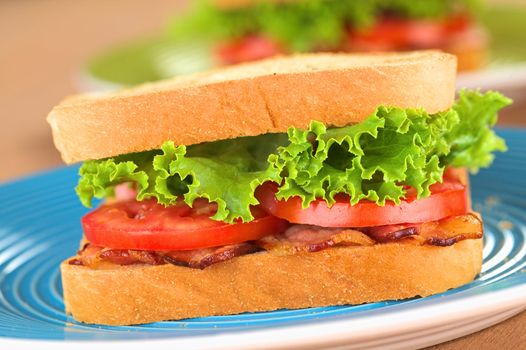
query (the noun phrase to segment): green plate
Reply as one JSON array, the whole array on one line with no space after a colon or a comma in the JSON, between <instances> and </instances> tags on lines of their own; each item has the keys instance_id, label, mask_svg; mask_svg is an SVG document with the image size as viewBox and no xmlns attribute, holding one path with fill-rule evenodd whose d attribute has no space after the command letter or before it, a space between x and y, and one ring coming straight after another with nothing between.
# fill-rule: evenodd
<instances>
[{"instance_id":1,"label":"green plate","mask_svg":"<svg viewBox=\"0 0 526 350\"><path fill-rule=\"evenodd\" d=\"M93 58L87 67L87 74L92 83L103 85L129 86L195 72L206 70L216 65L212 58L211 47L207 42L198 41L177 43L162 37L148 38L114 47Z\"/></svg>"}]
</instances>

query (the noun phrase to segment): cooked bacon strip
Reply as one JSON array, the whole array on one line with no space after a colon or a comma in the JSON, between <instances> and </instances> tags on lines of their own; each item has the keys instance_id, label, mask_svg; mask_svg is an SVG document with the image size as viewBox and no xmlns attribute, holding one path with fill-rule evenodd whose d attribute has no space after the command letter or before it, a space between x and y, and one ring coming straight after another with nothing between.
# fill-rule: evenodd
<instances>
[{"instance_id":1,"label":"cooked bacon strip","mask_svg":"<svg viewBox=\"0 0 526 350\"><path fill-rule=\"evenodd\" d=\"M77 253L79 257L78 260L81 262L76 264L87 266L92 266L96 264L100 260L98 257L99 252L104 248L96 246L89 244L91 243L86 243Z\"/></svg>"},{"instance_id":2,"label":"cooked bacon strip","mask_svg":"<svg viewBox=\"0 0 526 350\"><path fill-rule=\"evenodd\" d=\"M79 257L69 262L71 264L88 266L92 266L92 267L104 262L108 262L120 265L128 265L139 264L158 265L164 263L162 256L158 252L137 250L115 249L105 248L89 244L86 244L78 253Z\"/></svg>"},{"instance_id":3,"label":"cooked bacon strip","mask_svg":"<svg viewBox=\"0 0 526 350\"><path fill-rule=\"evenodd\" d=\"M443 238L431 237L426 240L426 243L430 245L441 246L445 247L446 246L450 246L462 240L466 239L464 235L459 235L454 237L448 238Z\"/></svg>"},{"instance_id":4,"label":"cooked bacon strip","mask_svg":"<svg viewBox=\"0 0 526 350\"><path fill-rule=\"evenodd\" d=\"M166 262L176 265L189 267L203 269L213 264L229 260L235 257L255 252L261 249L256 245L251 243L239 243L241 244L236 244L219 247L199 249L200 250L180 251L173 251L166 253L163 257Z\"/></svg>"},{"instance_id":5,"label":"cooked bacon strip","mask_svg":"<svg viewBox=\"0 0 526 350\"><path fill-rule=\"evenodd\" d=\"M254 244L250 243L242 243L227 246L185 251L176 251L164 252L133 250L104 248L89 244L85 245L78 253L78 257L69 261L70 265L80 265L94 267L106 263L110 263L120 265L132 265L136 264L153 265L160 265L168 263L176 265L202 269L211 265L260 250L260 248Z\"/></svg>"},{"instance_id":6,"label":"cooked bacon strip","mask_svg":"<svg viewBox=\"0 0 526 350\"><path fill-rule=\"evenodd\" d=\"M449 246L465 239L474 239L481 238L483 230L481 220L474 214L460 215L436 221L419 224L393 225L365 228L359 231L351 229L328 228L306 225L294 225L282 234L274 236L268 236L256 241L258 245L264 249L278 254L287 255L303 252L316 252L337 245L348 245L367 246L380 243L398 242L402 241L422 245Z\"/></svg>"},{"instance_id":7,"label":"cooked bacon strip","mask_svg":"<svg viewBox=\"0 0 526 350\"><path fill-rule=\"evenodd\" d=\"M377 242L382 243L394 242L409 237L413 237L418 234L418 230L416 226L404 225L386 225L388 226L383 226L366 228L362 231Z\"/></svg>"},{"instance_id":8,"label":"cooked bacon strip","mask_svg":"<svg viewBox=\"0 0 526 350\"><path fill-rule=\"evenodd\" d=\"M284 255L293 254L301 252L314 252L338 245L343 245L347 246L351 245L364 246L374 245L375 241L370 238L362 232L350 229L332 228L325 228L308 225L293 225L282 234L274 236L266 236L256 242L260 247L266 250L277 254Z\"/></svg>"},{"instance_id":9,"label":"cooked bacon strip","mask_svg":"<svg viewBox=\"0 0 526 350\"><path fill-rule=\"evenodd\" d=\"M448 246L465 239L474 239L481 238L483 234L483 226L480 218L473 214L465 214L467 215L455 216L436 221L428 222L420 224L392 225L366 228L364 232L376 241L382 243L393 242L408 238L418 244L425 244L441 246Z\"/></svg>"},{"instance_id":10,"label":"cooked bacon strip","mask_svg":"<svg viewBox=\"0 0 526 350\"><path fill-rule=\"evenodd\" d=\"M124 265L142 264L153 265L159 265L164 263L162 257L159 253L152 251L133 250L117 249L105 249L99 252L99 258L102 260L111 262L115 264Z\"/></svg>"},{"instance_id":11,"label":"cooked bacon strip","mask_svg":"<svg viewBox=\"0 0 526 350\"><path fill-rule=\"evenodd\" d=\"M74 258L68 261L69 266L70 265L76 265L83 266L83 264L81 260L77 258Z\"/></svg>"},{"instance_id":12,"label":"cooked bacon strip","mask_svg":"<svg viewBox=\"0 0 526 350\"><path fill-rule=\"evenodd\" d=\"M102 263L111 263L121 265L143 264L148 265L161 265L167 263L194 268L203 269L211 265L263 249L279 255L289 255L304 252L315 252L339 245L348 246L369 246L379 243L404 242L422 245L449 246L465 239L480 239L483 234L482 222L478 216L473 213L420 224L392 225L364 228L359 230L340 228L326 228L308 225L293 225L282 234L267 236L254 243L248 242L218 247L186 251L177 251L163 252L117 249L103 248L86 243L78 253L78 257L70 260L68 264L94 267Z\"/></svg>"},{"instance_id":13,"label":"cooked bacon strip","mask_svg":"<svg viewBox=\"0 0 526 350\"><path fill-rule=\"evenodd\" d=\"M449 217L439 221L424 223L420 225L418 234L424 239L426 244L441 246L447 246L452 245L464 239L478 239L483 237L483 225L481 219L476 215L471 213L465 215Z\"/></svg>"}]
</instances>

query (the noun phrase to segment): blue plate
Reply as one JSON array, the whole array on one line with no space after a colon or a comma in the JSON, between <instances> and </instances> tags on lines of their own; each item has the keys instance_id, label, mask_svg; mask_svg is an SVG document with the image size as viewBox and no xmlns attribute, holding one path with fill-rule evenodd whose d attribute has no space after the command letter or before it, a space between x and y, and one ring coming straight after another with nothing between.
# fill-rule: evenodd
<instances>
[{"instance_id":1,"label":"blue plate","mask_svg":"<svg viewBox=\"0 0 526 350\"><path fill-rule=\"evenodd\" d=\"M526 130L498 130L508 143L509 152L498 155L493 166L472 177L474 208L483 214L485 226L484 267L477 280L463 287L432 297L395 302L385 302L353 306L329 307L201 318L169 322L162 322L139 326L115 327L80 324L64 313L61 282L58 267L61 261L75 253L81 236L80 217L88 211L81 206L73 190L77 180L77 167L61 168L2 185L0 189L1 208L0 217L0 336L13 338L59 340L109 340L199 337L210 335L237 334L249 331L282 328L286 326L300 326L412 311L449 301L462 300L526 285L526 154Z\"/></svg>"}]
</instances>

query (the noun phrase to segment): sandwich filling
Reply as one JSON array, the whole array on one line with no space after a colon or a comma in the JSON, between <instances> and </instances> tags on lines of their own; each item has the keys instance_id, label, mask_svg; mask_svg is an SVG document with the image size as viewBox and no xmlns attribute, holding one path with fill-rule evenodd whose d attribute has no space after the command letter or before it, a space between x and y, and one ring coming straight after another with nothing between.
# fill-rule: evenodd
<instances>
[{"instance_id":1,"label":"sandwich filling","mask_svg":"<svg viewBox=\"0 0 526 350\"><path fill-rule=\"evenodd\" d=\"M476 27L475 14L479 2L471 0L435 0L413 1L405 0L391 1L371 0L361 1L320 0L266 1L251 1L244 7L218 6L209 1L200 1L189 14L175 19L168 28L169 35L178 43L200 35L203 41L216 42L215 52L218 60L224 64L232 64L264 58L280 53L326 51L365 51L408 50L434 48L451 49L460 43L465 46L469 42L476 44L484 39Z\"/></svg>"},{"instance_id":2,"label":"sandwich filling","mask_svg":"<svg viewBox=\"0 0 526 350\"><path fill-rule=\"evenodd\" d=\"M333 129L313 120L308 129L290 128L287 134L270 134L185 146L166 141L160 149L87 162L82 165L77 193L83 204L90 206L93 198L107 199L106 203L85 216L82 221L87 243L70 263L94 267L103 264L172 264L201 268L242 255L264 250L278 254L294 254L312 252L343 245L366 246L393 242L447 246L465 239L482 238L482 222L470 209L466 184L459 175L459 168L467 168L474 172L491 164L494 151L506 151L505 142L490 128L496 123L498 111L512 101L495 92L463 91L451 109L431 116L423 110L380 106L363 122Z\"/></svg>"}]
</instances>

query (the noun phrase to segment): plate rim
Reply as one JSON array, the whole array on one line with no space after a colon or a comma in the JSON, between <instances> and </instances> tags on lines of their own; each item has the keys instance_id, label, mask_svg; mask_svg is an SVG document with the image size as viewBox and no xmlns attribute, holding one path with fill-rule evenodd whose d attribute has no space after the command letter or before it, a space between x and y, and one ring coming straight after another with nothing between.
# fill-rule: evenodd
<instances>
[{"instance_id":1,"label":"plate rim","mask_svg":"<svg viewBox=\"0 0 526 350\"><path fill-rule=\"evenodd\" d=\"M376 329L383 329L382 338L386 338L403 333L409 333L424 329L430 329L442 324L445 317L451 323L479 319L515 309L519 312L526 307L526 282L494 291L487 291L470 297L460 296L452 300L447 300L429 305L421 305L404 310L400 310L374 315L365 315L355 318L325 321L322 322L226 333L167 338L122 340L34 340L0 337L0 344L5 345L12 349L20 349L44 344L55 349L70 349L73 345L79 350L92 349L94 342L100 350L113 349L115 345L126 346L131 349L140 349L145 345L166 346L178 346L185 349L224 349L237 350L246 349L247 344L251 344L252 349L284 348L282 349L317 348L324 346L336 347L353 342L353 346L362 346L373 340L379 340ZM397 318L403 318L405 322L400 324ZM500 284L504 279L490 285ZM398 317L391 317L393 312ZM461 331L457 337L463 336ZM512 313L507 318L516 314ZM453 309L454 313L448 313Z\"/></svg>"}]
</instances>

